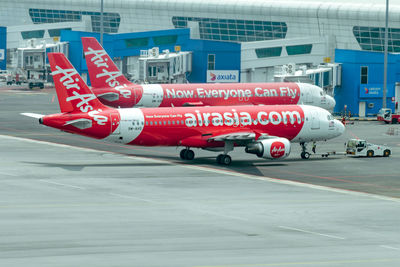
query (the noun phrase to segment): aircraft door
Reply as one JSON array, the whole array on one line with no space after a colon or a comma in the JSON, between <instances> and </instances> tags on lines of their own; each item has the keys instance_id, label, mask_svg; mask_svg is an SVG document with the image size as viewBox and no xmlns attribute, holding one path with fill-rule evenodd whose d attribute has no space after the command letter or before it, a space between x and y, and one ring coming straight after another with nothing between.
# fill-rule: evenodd
<instances>
[{"instance_id":1,"label":"aircraft door","mask_svg":"<svg viewBox=\"0 0 400 267\"><path fill-rule=\"evenodd\" d=\"M318 115L319 115L318 112L314 111L313 111L311 115L311 129L314 130L320 129L320 121Z\"/></svg>"}]
</instances>

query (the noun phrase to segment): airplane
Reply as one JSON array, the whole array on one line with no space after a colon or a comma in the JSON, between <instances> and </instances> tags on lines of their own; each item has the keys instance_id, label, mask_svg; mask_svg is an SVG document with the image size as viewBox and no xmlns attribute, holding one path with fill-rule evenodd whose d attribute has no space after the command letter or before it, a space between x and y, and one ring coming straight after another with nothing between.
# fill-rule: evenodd
<instances>
[{"instance_id":1,"label":"airplane","mask_svg":"<svg viewBox=\"0 0 400 267\"><path fill-rule=\"evenodd\" d=\"M344 131L344 125L339 121L334 119L328 111L319 107L303 105L257 105L235 106L199 107L134 108L128 108L116 109L102 104L87 85L63 53L48 53L49 61L61 110L59 114L44 115L31 113L22 113L22 115L38 118L40 124L71 133L112 142L143 146L181 146L185 147L180 153L180 157L185 160L193 160L194 152L189 148L200 148L212 151L223 151L216 159L219 164L229 165L232 160L228 153L236 147L245 147L245 153L256 154L259 158L274 159L282 159L289 155L291 148L291 142L299 142L303 149L301 158L307 158L311 155L306 149L306 142L327 140L341 135Z\"/></svg>"},{"instance_id":2,"label":"airplane","mask_svg":"<svg viewBox=\"0 0 400 267\"><path fill-rule=\"evenodd\" d=\"M82 43L91 83L92 89L101 102L109 106L122 108L133 107L209 106L234 105L243 105L304 104L318 106L332 111L336 103L333 97L326 95L320 87L305 83L240 83L218 84L207 83L191 84L135 84L129 81L119 70L107 53L100 44L94 37L82 37Z\"/></svg>"}]
</instances>

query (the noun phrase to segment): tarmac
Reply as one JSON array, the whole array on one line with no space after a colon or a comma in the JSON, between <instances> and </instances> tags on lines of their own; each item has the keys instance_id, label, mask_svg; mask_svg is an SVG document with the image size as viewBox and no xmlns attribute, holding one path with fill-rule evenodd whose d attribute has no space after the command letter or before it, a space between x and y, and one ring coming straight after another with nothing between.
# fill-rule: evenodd
<instances>
[{"instance_id":1,"label":"tarmac","mask_svg":"<svg viewBox=\"0 0 400 267\"><path fill-rule=\"evenodd\" d=\"M359 121L347 126L344 136L317 145L317 151L344 151L344 142L353 137L364 138L373 143L386 143L392 147L394 153L388 158L354 158L341 155L323 158L318 153L306 161L299 158L300 146L293 145L292 153L287 160L273 161L259 159L238 149L232 153L232 166L220 166L215 163L215 153L198 150L192 163L179 160L179 149L168 147L132 147L113 144L61 132L39 125L37 121L20 115L21 111L48 114L59 112L57 101L53 89L28 91L0 88L0 240L0 266L195 266L199 267L288 266L400 266L400 176L397 167L400 156L400 140L398 135L387 134L395 125L387 125L374 121Z\"/></svg>"}]
</instances>

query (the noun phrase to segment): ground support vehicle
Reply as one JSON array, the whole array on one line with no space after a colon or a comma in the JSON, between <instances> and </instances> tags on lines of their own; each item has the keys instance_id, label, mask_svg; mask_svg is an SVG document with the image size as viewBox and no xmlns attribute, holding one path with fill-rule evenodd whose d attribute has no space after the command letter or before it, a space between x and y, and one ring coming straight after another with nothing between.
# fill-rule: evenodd
<instances>
[{"instance_id":1,"label":"ground support vehicle","mask_svg":"<svg viewBox=\"0 0 400 267\"><path fill-rule=\"evenodd\" d=\"M400 122L400 114L396 113L392 113L392 110L389 108L382 108L377 115L377 120L379 121L383 121L387 124L392 123L392 124L396 124Z\"/></svg>"},{"instance_id":2,"label":"ground support vehicle","mask_svg":"<svg viewBox=\"0 0 400 267\"><path fill-rule=\"evenodd\" d=\"M45 88L44 87L44 82L43 80L35 79L29 79L28 82L29 89L33 89L35 87L39 87L41 89Z\"/></svg>"},{"instance_id":3,"label":"ground support vehicle","mask_svg":"<svg viewBox=\"0 0 400 267\"><path fill-rule=\"evenodd\" d=\"M346 154L349 155L357 156L362 157L371 157L378 156L389 157L392 152L390 147L389 147L385 145L378 145L369 143L364 140L360 139L350 139L347 143L346 150Z\"/></svg>"}]
</instances>

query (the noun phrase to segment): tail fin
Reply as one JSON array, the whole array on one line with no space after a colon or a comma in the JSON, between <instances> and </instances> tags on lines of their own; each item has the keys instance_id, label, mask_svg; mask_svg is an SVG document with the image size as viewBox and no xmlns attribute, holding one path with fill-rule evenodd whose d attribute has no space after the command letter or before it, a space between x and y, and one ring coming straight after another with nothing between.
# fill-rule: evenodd
<instances>
[{"instance_id":1,"label":"tail fin","mask_svg":"<svg viewBox=\"0 0 400 267\"><path fill-rule=\"evenodd\" d=\"M89 112L101 108L106 108L96 97L86 84L81 77L63 53L48 53L49 62L52 72L61 112Z\"/></svg>"},{"instance_id":2,"label":"tail fin","mask_svg":"<svg viewBox=\"0 0 400 267\"><path fill-rule=\"evenodd\" d=\"M82 42L85 58L87 65L90 79L92 87L96 88L113 87L125 85L133 85L120 71L107 53L97 40L93 37L82 37Z\"/></svg>"}]
</instances>

